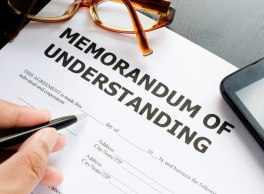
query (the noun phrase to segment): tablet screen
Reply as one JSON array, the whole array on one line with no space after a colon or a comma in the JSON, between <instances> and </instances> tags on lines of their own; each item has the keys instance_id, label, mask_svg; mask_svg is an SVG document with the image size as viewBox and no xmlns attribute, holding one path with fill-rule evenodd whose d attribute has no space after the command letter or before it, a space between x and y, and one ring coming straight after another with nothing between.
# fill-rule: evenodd
<instances>
[{"instance_id":1,"label":"tablet screen","mask_svg":"<svg viewBox=\"0 0 264 194\"><path fill-rule=\"evenodd\" d=\"M263 78L259 80L258 81L251 84L246 87L241 89L234 93L236 93L236 94L249 111L255 118L261 126L263 129L264 127L264 78Z\"/></svg>"},{"instance_id":2,"label":"tablet screen","mask_svg":"<svg viewBox=\"0 0 264 194\"><path fill-rule=\"evenodd\" d=\"M230 75L222 82L223 84L221 87L230 99L229 103L231 104L241 120L249 130L249 131L253 133L257 136L262 138L263 144L263 151L264 149L264 59L263 59L253 64L247 66Z\"/></svg>"}]
</instances>

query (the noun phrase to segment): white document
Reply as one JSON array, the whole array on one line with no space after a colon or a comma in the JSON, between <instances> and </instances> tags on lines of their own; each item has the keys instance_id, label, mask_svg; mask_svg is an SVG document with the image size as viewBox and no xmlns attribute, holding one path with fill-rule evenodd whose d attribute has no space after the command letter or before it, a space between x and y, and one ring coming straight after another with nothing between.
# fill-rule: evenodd
<instances>
[{"instance_id":1,"label":"white document","mask_svg":"<svg viewBox=\"0 0 264 194\"><path fill-rule=\"evenodd\" d=\"M61 152L51 154L48 163L64 173L64 182L55 189L39 185L32 193L37 194L71 194L75 193L104 194L109 193L146 194L235 194L262 194L264 190L264 156L262 150L223 100L219 91L219 84L225 76L236 70L234 66L165 28L146 33L154 52L151 56L142 57L135 35L127 35L110 32L99 27L94 24L88 9L82 7L70 21L48 24L32 22L23 29L15 41L5 46L0 53L1 64L0 79L0 98L17 104L50 110L53 119L67 115L88 113L89 118L66 129L59 131L67 137L67 145ZM99 51L93 54L93 45Z\"/></svg>"}]
</instances>

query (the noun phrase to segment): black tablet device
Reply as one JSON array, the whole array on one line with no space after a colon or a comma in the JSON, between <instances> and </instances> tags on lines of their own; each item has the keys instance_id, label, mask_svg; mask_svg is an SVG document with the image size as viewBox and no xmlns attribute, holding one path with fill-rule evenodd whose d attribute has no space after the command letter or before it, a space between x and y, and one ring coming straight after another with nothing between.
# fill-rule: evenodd
<instances>
[{"instance_id":1,"label":"black tablet device","mask_svg":"<svg viewBox=\"0 0 264 194\"><path fill-rule=\"evenodd\" d=\"M264 58L235 72L223 79L220 85L220 90L223 97L232 109L242 122L259 144L264 151Z\"/></svg>"}]
</instances>

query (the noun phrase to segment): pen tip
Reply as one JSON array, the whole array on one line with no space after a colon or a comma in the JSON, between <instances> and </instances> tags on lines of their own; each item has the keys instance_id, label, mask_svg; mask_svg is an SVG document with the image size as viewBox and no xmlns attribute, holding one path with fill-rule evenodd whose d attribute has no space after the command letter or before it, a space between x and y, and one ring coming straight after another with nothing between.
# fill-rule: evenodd
<instances>
[{"instance_id":1,"label":"pen tip","mask_svg":"<svg viewBox=\"0 0 264 194\"><path fill-rule=\"evenodd\" d=\"M88 116L87 114L84 114L80 115L76 115L77 119L77 123L78 122L84 119Z\"/></svg>"}]
</instances>

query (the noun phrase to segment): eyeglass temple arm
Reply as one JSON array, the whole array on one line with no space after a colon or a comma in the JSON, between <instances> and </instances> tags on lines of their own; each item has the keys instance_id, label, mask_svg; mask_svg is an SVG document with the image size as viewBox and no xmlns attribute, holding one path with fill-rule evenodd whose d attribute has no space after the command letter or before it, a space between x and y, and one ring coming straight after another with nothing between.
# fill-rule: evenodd
<instances>
[{"instance_id":1,"label":"eyeglass temple arm","mask_svg":"<svg viewBox=\"0 0 264 194\"><path fill-rule=\"evenodd\" d=\"M131 4L132 2L133 7L139 10L145 11L160 15L161 16L167 16L168 12L168 11L170 7L171 2L167 0L130 0ZM114 2L123 4L122 0L109 0Z\"/></svg>"},{"instance_id":2,"label":"eyeglass temple arm","mask_svg":"<svg viewBox=\"0 0 264 194\"><path fill-rule=\"evenodd\" d=\"M153 51L149 44L144 31L137 14L133 6L129 0L122 0L123 2L126 6L130 14L135 31L139 44L141 51L143 55L143 56L147 56L153 53Z\"/></svg>"},{"instance_id":3,"label":"eyeglass temple arm","mask_svg":"<svg viewBox=\"0 0 264 194\"><path fill-rule=\"evenodd\" d=\"M36 1L37 0L28 0L25 5L21 12L18 16L17 18L9 29L5 34L9 40L14 40L20 31L24 24L26 20L29 13L34 5Z\"/></svg>"}]
</instances>

